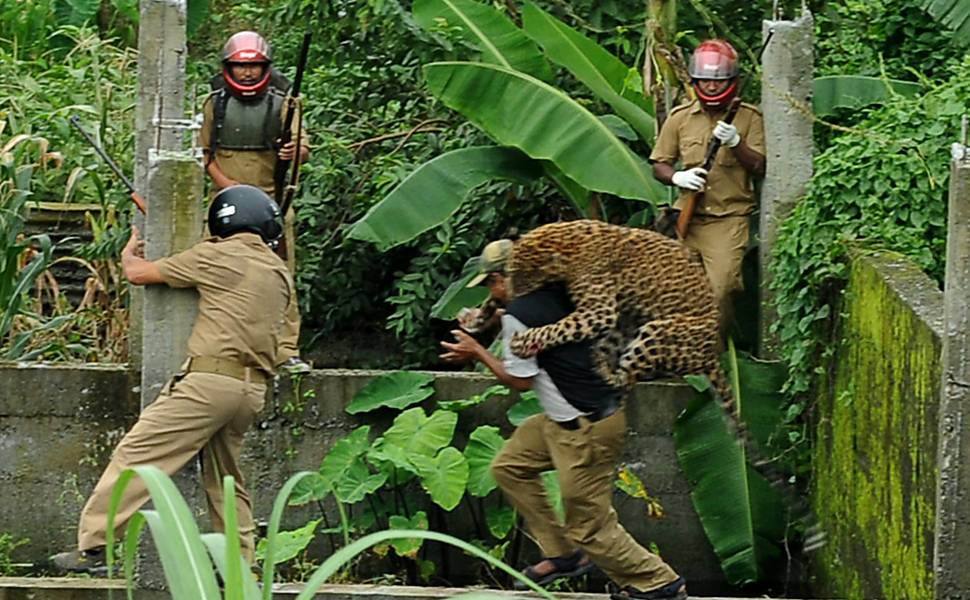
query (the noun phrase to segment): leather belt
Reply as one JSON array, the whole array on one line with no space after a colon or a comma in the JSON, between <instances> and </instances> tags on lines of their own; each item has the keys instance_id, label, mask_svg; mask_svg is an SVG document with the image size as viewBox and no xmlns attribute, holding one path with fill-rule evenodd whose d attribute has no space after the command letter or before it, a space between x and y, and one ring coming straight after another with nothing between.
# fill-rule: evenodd
<instances>
[{"instance_id":1,"label":"leather belt","mask_svg":"<svg viewBox=\"0 0 970 600\"><path fill-rule=\"evenodd\" d=\"M564 429L572 431L580 429L581 425L580 419L584 418L591 422L596 422L604 419L614 414L621 408L622 404L620 400L616 399L610 399L595 410L586 415L566 421L556 423Z\"/></svg>"},{"instance_id":2,"label":"leather belt","mask_svg":"<svg viewBox=\"0 0 970 600\"><path fill-rule=\"evenodd\" d=\"M254 367L247 367L232 360L206 356L198 356L188 359L185 369L185 373L200 372L223 375L243 381L248 380L255 383L265 383L268 378L264 372Z\"/></svg>"}]
</instances>

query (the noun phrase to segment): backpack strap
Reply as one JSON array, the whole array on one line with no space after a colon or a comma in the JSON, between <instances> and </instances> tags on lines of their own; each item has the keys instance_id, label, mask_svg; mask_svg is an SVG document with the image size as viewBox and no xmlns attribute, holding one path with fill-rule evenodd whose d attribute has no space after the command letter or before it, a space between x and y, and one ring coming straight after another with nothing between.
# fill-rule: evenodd
<instances>
[{"instance_id":1,"label":"backpack strap","mask_svg":"<svg viewBox=\"0 0 970 600\"><path fill-rule=\"evenodd\" d=\"M219 91L214 100L213 113L213 126L210 133L209 148L209 156L206 167L215 159L219 141L221 130L224 124L229 96L229 91L224 88Z\"/></svg>"}]
</instances>

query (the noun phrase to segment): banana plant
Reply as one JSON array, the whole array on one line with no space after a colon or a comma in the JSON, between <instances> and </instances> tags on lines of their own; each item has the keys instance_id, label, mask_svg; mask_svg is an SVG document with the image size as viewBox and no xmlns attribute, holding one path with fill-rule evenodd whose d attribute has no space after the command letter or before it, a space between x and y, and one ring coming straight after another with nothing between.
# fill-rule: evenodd
<instances>
[{"instance_id":1,"label":"banana plant","mask_svg":"<svg viewBox=\"0 0 970 600\"><path fill-rule=\"evenodd\" d=\"M496 142L496 147L460 154L449 152L419 167L350 229L349 237L373 242L383 249L412 240L421 233L441 224L462 205L475 187L495 179L519 181L543 177L555 184L579 214L589 214L589 194L598 192L653 204L667 201L667 189L653 178L647 161L635 152L618 133L617 119L635 132L642 142L654 143L653 103L643 96L639 74L592 40L529 2L524 3L522 28L516 26L490 4L472 0L417 0L413 6L415 20L431 32L454 31L478 53L479 62L455 61L428 64L423 68L429 91L445 104L463 115ZM598 115L549 82L548 61L566 69L617 114Z\"/></svg>"},{"instance_id":2,"label":"banana plant","mask_svg":"<svg viewBox=\"0 0 970 600\"><path fill-rule=\"evenodd\" d=\"M970 0L922 0L921 7L925 10L939 22L953 32L953 42L964 47L970 45Z\"/></svg>"},{"instance_id":3,"label":"banana plant","mask_svg":"<svg viewBox=\"0 0 970 600\"><path fill-rule=\"evenodd\" d=\"M737 586L760 581L776 571L783 558L788 518L787 510L779 493L748 464L748 458L729 427L719 401L714 397L707 377L687 376L696 393L675 424L674 435L679 462L690 483L693 504L729 582ZM738 413L763 452L779 451L783 398L780 391L786 376L784 367L777 363L766 363L738 357L731 342L722 360L726 365Z\"/></svg>"}]
</instances>

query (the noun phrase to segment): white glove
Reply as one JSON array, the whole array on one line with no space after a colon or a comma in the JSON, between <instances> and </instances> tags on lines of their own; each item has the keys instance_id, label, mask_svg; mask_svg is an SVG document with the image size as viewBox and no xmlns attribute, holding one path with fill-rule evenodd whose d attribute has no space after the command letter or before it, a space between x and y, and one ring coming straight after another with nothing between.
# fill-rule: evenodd
<instances>
[{"instance_id":1,"label":"white glove","mask_svg":"<svg viewBox=\"0 0 970 600\"><path fill-rule=\"evenodd\" d=\"M964 160L970 158L970 154L968 154L968 150L966 146L960 143L953 143L951 146L951 156L953 161L959 161Z\"/></svg>"},{"instance_id":2,"label":"white glove","mask_svg":"<svg viewBox=\"0 0 970 600\"><path fill-rule=\"evenodd\" d=\"M739 144L741 140L741 136L738 132L736 127L732 124L719 120L713 131L713 136L719 140L724 145L729 148L733 148Z\"/></svg>"},{"instance_id":3,"label":"white glove","mask_svg":"<svg viewBox=\"0 0 970 600\"><path fill-rule=\"evenodd\" d=\"M706 177L709 172L701 167L695 167L682 171L677 171L672 175L671 180L673 184L681 188L692 191L699 191L703 189L706 183Z\"/></svg>"}]
</instances>

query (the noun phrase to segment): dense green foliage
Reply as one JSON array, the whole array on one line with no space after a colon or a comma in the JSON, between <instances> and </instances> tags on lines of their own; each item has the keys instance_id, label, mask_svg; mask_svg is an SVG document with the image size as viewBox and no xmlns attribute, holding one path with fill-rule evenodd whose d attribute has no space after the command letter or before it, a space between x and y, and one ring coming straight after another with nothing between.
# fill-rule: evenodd
<instances>
[{"instance_id":1,"label":"dense green foliage","mask_svg":"<svg viewBox=\"0 0 970 600\"><path fill-rule=\"evenodd\" d=\"M847 273L846 253L853 244L891 249L908 256L939 281L942 276L945 247L945 220L949 165L949 143L958 137L960 119L970 102L970 60L964 60L947 82L935 86L924 95L914 99L899 98L869 114L859 125L860 131L841 134L815 159L815 174L807 195L781 229L774 264L775 285L780 319L777 324L783 346L783 353L793 370L789 386L794 393L806 391L812 383L812 369L833 349L825 342L831 303Z\"/></svg>"},{"instance_id":2,"label":"dense green foliage","mask_svg":"<svg viewBox=\"0 0 970 600\"><path fill-rule=\"evenodd\" d=\"M227 31L255 27L274 43L278 67L291 75L303 23L316 33L306 85L308 122L315 150L304 170L300 207L299 285L305 322L304 346L311 350L350 333L358 344L388 328L403 344L404 360L384 343L385 359L348 358L349 364L430 364L435 351L434 330L448 325L428 323L432 305L461 268L488 239L575 213L547 184L525 187L505 183L484 186L448 223L385 255L362 242L345 239L349 226L417 166L447 151L483 143L484 135L429 95L419 68L432 60L468 59L475 51L452 30L428 32L414 23L409 0L353 0L281 2L211 0L190 3L194 20L208 8L208 16L191 37L189 71L200 87L217 68L218 51ZM7 138L23 133L41 136L65 159L61 168L36 169L31 188L36 199L96 202L108 209L127 206L126 196L65 121L73 110L127 171L131 171L135 25L132 2L108 1L92 12L93 3L46 0L0 0L4 28L0 45L0 89L7 100L1 109ZM808 3L816 18L817 73L870 75L937 82L947 77L946 64L957 54L947 31L928 19L919 0L815 1ZM647 3L637 0L593 1L542 0L537 5L599 43L628 65L642 65L642 35ZM760 41L761 19L769 15L773 1L689 0L678 2L678 43L684 48L711 34L731 39L750 60ZM850 157L868 155L861 146L877 149L880 113L839 114L838 123L856 126L862 134L837 135L822 126L819 142L841 149L821 157L815 189L878 185L867 169L853 169ZM125 215L105 218L89 258L115 254L125 235ZM811 328L800 322L786 324L786 353L807 374L806 347L817 343L817 337L796 340L792 327L804 334ZM590 107L603 106L570 76L560 70L555 83ZM624 220L636 210L636 203L608 200L611 218ZM891 241L914 236L883 222L870 226ZM517 23L522 18L519 3L493 3ZM829 274L790 275L792 289ZM823 306L818 302L783 305L790 315ZM938 226L922 242L928 252L941 244ZM795 16L801 2L779 2L785 17ZM942 182L931 152L923 169ZM758 93L755 80L745 95ZM888 174L891 189L901 189ZM838 157L841 167L826 166Z\"/></svg>"}]
</instances>

